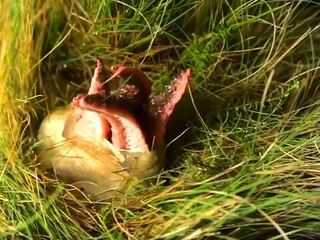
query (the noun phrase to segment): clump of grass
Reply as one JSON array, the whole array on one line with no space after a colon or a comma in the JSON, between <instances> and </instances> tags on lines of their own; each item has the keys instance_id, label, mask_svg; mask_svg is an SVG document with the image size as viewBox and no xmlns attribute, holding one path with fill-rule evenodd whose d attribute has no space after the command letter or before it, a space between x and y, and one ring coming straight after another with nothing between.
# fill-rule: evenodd
<instances>
[{"instance_id":1,"label":"clump of grass","mask_svg":"<svg viewBox=\"0 0 320 240\"><path fill-rule=\"evenodd\" d=\"M1 155L0 222L1 237L40 239L44 238L71 239L77 238L196 239L211 237L219 239L282 239L319 238L319 144L320 140L318 127L319 111L319 91L317 87L319 63L319 4L311 1L186 1L163 0L159 2L151 0L126 2L81 0L68 3L47 0L36 4L29 0L16 3L1 1L1 9L10 9L1 16L1 38L0 73L2 86L0 93L1 114L0 151ZM188 127L188 132L168 147L169 169L156 176L155 184L149 188L121 194L118 199L109 204L100 204L77 200L61 182L38 173L34 153L36 129L42 117L55 107L65 104L78 92L87 86L96 57L103 58L108 65L119 64L141 67L154 82L156 87L166 84L179 69L191 68L194 74L190 84L190 95L179 109L179 118L173 119L172 123L177 132L170 130L169 142Z\"/></svg>"}]
</instances>

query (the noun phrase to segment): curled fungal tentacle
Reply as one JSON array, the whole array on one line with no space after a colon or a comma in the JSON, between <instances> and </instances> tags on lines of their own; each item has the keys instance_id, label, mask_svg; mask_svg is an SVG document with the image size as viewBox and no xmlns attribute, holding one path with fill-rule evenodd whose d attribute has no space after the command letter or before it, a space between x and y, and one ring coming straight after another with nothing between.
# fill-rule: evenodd
<instances>
[{"instance_id":1,"label":"curled fungal tentacle","mask_svg":"<svg viewBox=\"0 0 320 240\"><path fill-rule=\"evenodd\" d=\"M103 62L101 59L97 59L97 66L94 71L94 74L91 81L90 87L88 91L88 94L96 94L98 93L109 94L110 90L108 84L104 85L103 82L105 78L106 73Z\"/></svg>"},{"instance_id":2,"label":"curled fungal tentacle","mask_svg":"<svg viewBox=\"0 0 320 240\"><path fill-rule=\"evenodd\" d=\"M150 97L148 107L149 114L153 117L154 125L152 133L154 137L154 143L155 149L164 149L164 137L167 123L178 102L179 102L185 93L189 82L189 78L191 77L191 71L189 68L187 71L182 73L172 81L172 83L166 87L164 92L162 94Z\"/></svg>"},{"instance_id":3,"label":"curled fungal tentacle","mask_svg":"<svg viewBox=\"0 0 320 240\"><path fill-rule=\"evenodd\" d=\"M89 110L98 113L102 116L109 122L111 126L112 136L112 143L116 148L121 149L144 152L149 152L148 146L147 146L144 135L134 117L129 114L125 109L108 105L97 101L92 101L89 96L81 98L74 98L73 105L80 108L84 110Z\"/></svg>"},{"instance_id":4,"label":"curled fungal tentacle","mask_svg":"<svg viewBox=\"0 0 320 240\"><path fill-rule=\"evenodd\" d=\"M139 97L143 100L142 101L146 102L151 92L152 84L152 83L145 74L141 71L137 69L123 66L112 66L111 69L114 73L113 75L102 83L102 86L107 85L111 81L120 77L127 79L127 83L122 89L125 89L127 85L135 85L140 91L138 92L142 95Z\"/></svg>"},{"instance_id":5,"label":"curled fungal tentacle","mask_svg":"<svg viewBox=\"0 0 320 240\"><path fill-rule=\"evenodd\" d=\"M160 95L154 96L150 98L149 103L149 111L156 116L163 125L165 125L170 117L174 109L177 104L181 99L185 93L188 85L189 79L191 76L191 70L189 69L185 72L181 73L178 77L174 78L171 84L165 86L165 91Z\"/></svg>"}]
</instances>

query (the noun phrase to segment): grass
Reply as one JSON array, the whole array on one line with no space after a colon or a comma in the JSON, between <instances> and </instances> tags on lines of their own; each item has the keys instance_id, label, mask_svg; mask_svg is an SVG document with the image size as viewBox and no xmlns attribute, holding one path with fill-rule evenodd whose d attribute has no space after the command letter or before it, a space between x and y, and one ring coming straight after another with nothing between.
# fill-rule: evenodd
<instances>
[{"instance_id":1,"label":"grass","mask_svg":"<svg viewBox=\"0 0 320 240\"><path fill-rule=\"evenodd\" d=\"M244 1L174 0L105 1L78 0L69 2L48 0L38 1L15 1L4 0L0 2L1 9L8 9L1 14L0 91L0 167L0 238L12 239L207 239L319 239L320 215L319 100L319 27L320 5L315 1ZM103 58L108 65L123 64L142 68L159 89L181 69L191 68L193 72L189 95L178 109L178 113L170 123L168 142L188 130L168 147L168 169L155 177L156 183L148 189L140 189L133 193L125 193L112 203L96 204L77 200L68 191L69 187L38 172L34 150L37 145L35 140L36 130L42 118L55 107L66 104L77 93L87 88L96 56Z\"/></svg>"}]
</instances>

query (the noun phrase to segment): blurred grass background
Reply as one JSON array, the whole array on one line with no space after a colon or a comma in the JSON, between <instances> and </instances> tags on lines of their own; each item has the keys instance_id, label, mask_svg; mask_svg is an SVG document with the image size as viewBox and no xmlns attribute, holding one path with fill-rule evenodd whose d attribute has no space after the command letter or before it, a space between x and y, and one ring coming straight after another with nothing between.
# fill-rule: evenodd
<instances>
[{"instance_id":1,"label":"blurred grass background","mask_svg":"<svg viewBox=\"0 0 320 240\"><path fill-rule=\"evenodd\" d=\"M12 239L316 239L320 238L320 158L319 113L320 9L319 1L191 0L182 1L170 0L93 1L89 0L58 1L53 0L25 1L2 0L0 20L0 103L1 107L0 118L0 238ZM134 193L125 193L112 203L96 204L76 200L60 182L38 173L34 151L36 130L44 116L51 110L68 102L77 93L88 87L96 56L104 59L107 65L120 64L142 68L159 90L179 71L190 67L193 72L189 94L170 123L168 142L177 138L168 148L168 169L155 177L157 184L147 189L141 189Z\"/></svg>"}]
</instances>

